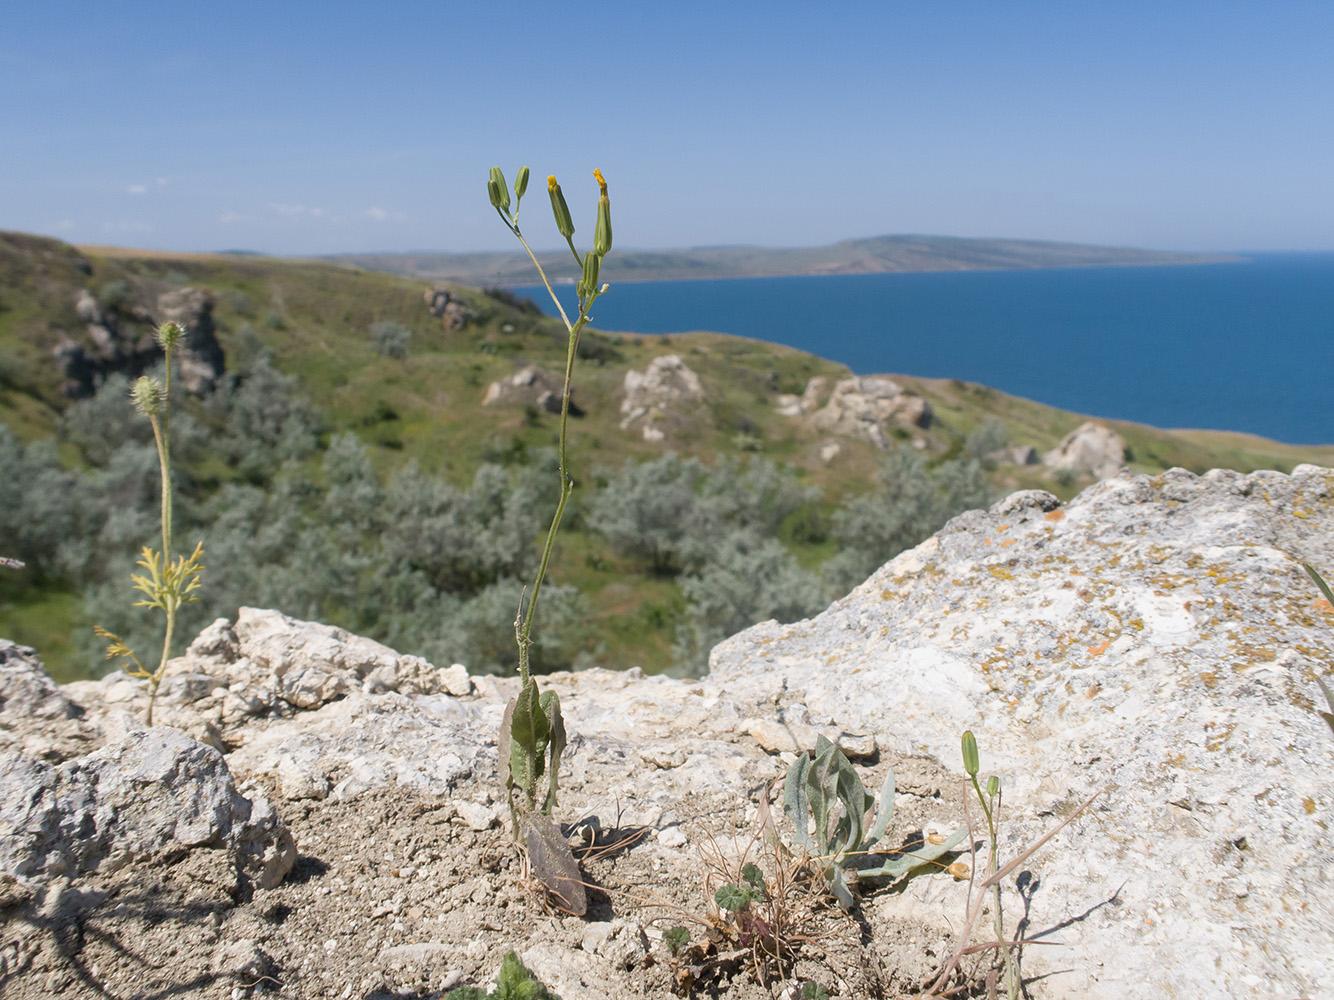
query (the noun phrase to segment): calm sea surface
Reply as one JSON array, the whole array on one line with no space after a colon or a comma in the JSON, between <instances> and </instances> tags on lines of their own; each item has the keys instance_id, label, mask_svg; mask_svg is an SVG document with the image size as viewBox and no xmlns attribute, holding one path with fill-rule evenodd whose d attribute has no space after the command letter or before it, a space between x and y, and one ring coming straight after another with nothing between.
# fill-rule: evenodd
<instances>
[{"instance_id":1,"label":"calm sea surface","mask_svg":"<svg viewBox=\"0 0 1334 1000\"><path fill-rule=\"evenodd\" d=\"M617 283L595 308L594 326L601 330L652 333L713 330L794 346L846 364L859 374L890 373L961 378L1076 412L1161 426L1247 431L1290 443L1334 444L1334 253L1254 255L1245 262L1185 267L1102 268ZM543 288L515 289L552 311Z\"/></svg>"}]
</instances>

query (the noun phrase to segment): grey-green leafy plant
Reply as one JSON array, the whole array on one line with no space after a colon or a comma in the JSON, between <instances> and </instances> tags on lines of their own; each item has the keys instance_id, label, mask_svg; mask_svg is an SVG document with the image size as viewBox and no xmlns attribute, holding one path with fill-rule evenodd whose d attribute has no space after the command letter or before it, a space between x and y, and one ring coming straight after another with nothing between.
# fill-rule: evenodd
<instances>
[{"instance_id":1,"label":"grey-green leafy plant","mask_svg":"<svg viewBox=\"0 0 1334 1000\"><path fill-rule=\"evenodd\" d=\"M1329 712L1318 711L1334 733L1334 692L1321 676L1317 674L1316 679L1323 693L1330 710ZM1319 573L1310 564L1304 564L1305 569L1324 597L1334 607L1334 594Z\"/></svg>"},{"instance_id":2,"label":"grey-green leafy plant","mask_svg":"<svg viewBox=\"0 0 1334 1000\"><path fill-rule=\"evenodd\" d=\"M395 359L402 359L406 357L412 338L412 330L399 322L380 321L372 324L370 328L371 341L374 349L383 356Z\"/></svg>"},{"instance_id":3,"label":"grey-green leafy plant","mask_svg":"<svg viewBox=\"0 0 1334 1000\"><path fill-rule=\"evenodd\" d=\"M559 996L553 993L525 967L514 951L508 951L502 960L494 992L487 992L484 988L473 986L459 987L445 995L445 1000L560 1000Z\"/></svg>"},{"instance_id":4,"label":"grey-green leafy plant","mask_svg":"<svg viewBox=\"0 0 1334 1000\"><path fill-rule=\"evenodd\" d=\"M784 786L784 811L795 830L795 842L823 865L822 874L843 910L851 910L855 902L843 870L850 868L856 870L860 879L897 881L954 849L966 835L964 828L939 843L926 841L910 851L876 852L894 810L895 778L891 768L877 800L866 793L859 775L839 748L822 735L818 737L813 760L805 751L787 771ZM868 828L869 811L875 806L875 815Z\"/></svg>"},{"instance_id":5,"label":"grey-green leafy plant","mask_svg":"<svg viewBox=\"0 0 1334 1000\"><path fill-rule=\"evenodd\" d=\"M989 844L988 875L998 871L998 849L997 830L1001 798L1001 784L999 776L993 775L988 778L985 795L977 777L980 769L979 752L975 736L971 731L965 731L961 738L961 744L964 767L983 811L988 826ZM994 919L996 935L1003 961L1003 974L1007 996L1012 999L1018 996L1019 986L1017 966L1005 937L1000 881L992 883Z\"/></svg>"},{"instance_id":6,"label":"grey-green leafy plant","mask_svg":"<svg viewBox=\"0 0 1334 1000\"><path fill-rule=\"evenodd\" d=\"M202 564L203 547L200 541L188 558L183 555L171 559L173 523L170 444L169 431L172 353L184 332L178 324L168 322L159 327L157 338L164 351L165 371L163 382L145 375L135 382L132 395L136 408L149 419L155 439L161 477L160 521L162 548L160 552L144 545L138 564L146 570L146 575L132 574L133 587L145 595L134 606L158 608L165 614L166 624L160 661L154 670L147 669L129 646L116 635L98 626L94 630L96 634L109 640L106 657L128 660L126 671L130 676L148 680L150 693L145 722L151 726L155 697L169 660L178 611L182 605L198 600L199 576L204 568Z\"/></svg>"},{"instance_id":7,"label":"grey-green leafy plant","mask_svg":"<svg viewBox=\"0 0 1334 1000\"><path fill-rule=\"evenodd\" d=\"M548 191L558 231L566 240L582 275L577 285L578 309L576 319L571 321L519 227L520 203L529 182L529 167L522 166L514 186L513 212L508 184L499 166L491 168L487 195L502 220L527 251L566 328L568 340L559 427L558 454L561 489L526 610L521 603L515 622L521 690L508 704L502 722L499 740L500 771L509 801L514 837L527 839L531 847L552 845L550 816L557 799L557 774L567 739L559 698L554 691L540 692L529 666L532 627L541 590L560 524L575 484L567 465L568 424L573 372L580 334L589 322L592 305L609 287L598 282L601 262L612 246L612 234L607 184L599 169L593 172L599 188L593 247L581 257L572 239L575 229L566 200L554 175L548 178ZM580 890L575 901L544 879L568 909L582 914L585 903ZM543 818L534 820L544 773L547 780L540 809ZM563 871L555 870L550 876L565 881Z\"/></svg>"}]
</instances>

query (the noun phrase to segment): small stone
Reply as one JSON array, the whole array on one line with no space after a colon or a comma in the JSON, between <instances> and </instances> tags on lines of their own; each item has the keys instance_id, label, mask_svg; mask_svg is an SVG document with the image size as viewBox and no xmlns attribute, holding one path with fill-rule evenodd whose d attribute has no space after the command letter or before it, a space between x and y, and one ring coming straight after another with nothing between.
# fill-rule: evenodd
<instances>
[{"instance_id":1,"label":"small stone","mask_svg":"<svg viewBox=\"0 0 1334 1000\"><path fill-rule=\"evenodd\" d=\"M679 826L674 825L658 831L657 840L663 846L669 848L677 848L685 846L688 840L687 836Z\"/></svg>"},{"instance_id":2,"label":"small stone","mask_svg":"<svg viewBox=\"0 0 1334 1000\"><path fill-rule=\"evenodd\" d=\"M751 718L742 723L743 730L755 740L767 753L780 754L784 752L796 752L799 748L795 739L786 726L776 720Z\"/></svg>"},{"instance_id":3,"label":"small stone","mask_svg":"<svg viewBox=\"0 0 1334 1000\"><path fill-rule=\"evenodd\" d=\"M456 663L438 671L439 682L442 690L455 697L465 697L473 692L473 683L464 664Z\"/></svg>"},{"instance_id":4,"label":"small stone","mask_svg":"<svg viewBox=\"0 0 1334 1000\"><path fill-rule=\"evenodd\" d=\"M489 829L494 825L497 819L495 808L486 804L467 800L462 800L454 803L455 811L470 829L479 832Z\"/></svg>"}]
</instances>

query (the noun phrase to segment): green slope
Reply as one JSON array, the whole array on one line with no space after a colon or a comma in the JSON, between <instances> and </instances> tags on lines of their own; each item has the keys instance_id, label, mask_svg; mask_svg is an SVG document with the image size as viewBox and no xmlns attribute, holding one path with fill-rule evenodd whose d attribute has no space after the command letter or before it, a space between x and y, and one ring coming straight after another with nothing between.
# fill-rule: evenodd
<instances>
[{"instance_id":1,"label":"green slope","mask_svg":"<svg viewBox=\"0 0 1334 1000\"><path fill-rule=\"evenodd\" d=\"M464 328L450 331L427 310L421 280L324 261L291 261L251 256L148 253L101 247L76 248L43 238L0 232L0 421L26 442L58 435L65 400L52 352L63 336L84 337L74 305L81 288L120 300L126 314L151 309L159 293L186 284L212 292L218 340L233 360L246 336L258 338L324 417L325 443L338 431L352 431L369 446L374 466L384 476L410 459L462 486L483 461L513 461L555 442L556 418L522 406L482 407L486 386L528 363L559 371L565 358L563 329L532 307L505 294L448 286L469 319ZM820 455L826 436L775 411L778 394L800 392L812 376L847 377L845 367L790 348L703 331L662 337L589 332L576 376L575 400L586 414L572 424L571 468L584 491L595 488L600 470L614 470L628 459L656 457L670 450L712 463L724 456L757 453L799 469L805 481L823 488L826 510L870 488L880 454L866 441L844 440L838 458L827 463ZM576 521L557 552L554 580L575 585L589 597L604 662L660 669L670 661L671 624L680 616L680 596L673 581L657 578L610 552ZM921 449L932 461L959 454L967 435L990 417L1004 422L1010 442L1048 450L1085 418L980 386L955 381L893 376L932 404L936 420L918 436ZM1334 447L1295 447L1233 433L1164 430L1110 421L1127 438L1133 470L1152 473L1176 465L1200 471L1213 467L1290 469L1301 461L1334 466ZM707 398L679 432L658 443L621 430L620 395L626 373L672 352L699 375ZM88 625L72 595L44 588L25 589L0 575L0 634L36 645L68 674L87 673L97 665L63 658L73 631ZM1002 466L988 473L998 491L1039 486L1069 497L1088 481L1058 481L1044 468ZM411 347L403 360L375 352L369 327L385 320L411 329ZM790 544L801 565L813 567L832 554L824 542ZM241 475L219 462L204 479L218 486ZM62 440L60 453L69 465L79 461L73 446Z\"/></svg>"}]
</instances>

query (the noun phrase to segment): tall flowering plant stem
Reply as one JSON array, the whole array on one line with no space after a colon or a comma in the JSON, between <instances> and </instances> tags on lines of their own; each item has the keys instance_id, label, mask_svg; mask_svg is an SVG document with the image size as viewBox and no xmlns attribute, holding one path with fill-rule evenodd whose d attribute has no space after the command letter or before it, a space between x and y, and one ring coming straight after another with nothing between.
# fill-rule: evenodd
<instances>
[{"instance_id":1,"label":"tall flowering plant stem","mask_svg":"<svg viewBox=\"0 0 1334 1000\"><path fill-rule=\"evenodd\" d=\"M573 374L580 336L590 320L593 304L609 287L599 282L600 265L613 244L607 183L600 170L593 171L599 190L592 248L581 255L574 241L575 227L566 199L554 175L547 178L547 188L557 231L566 242L581 276L577 284L578 310L573 319L559 300L546 273L520 228L520 203L528 188L530 169L524 165L517 174L513 194L500 167L492 167L487 184L489 198L499 217L528 253L568 333L566 361L559 426L558 451L561 486L558 503L545 539L537 574L529 594L516 613L515 626L521 692L508 704L500 732L500 769L509 799L514 836L537 844L526 818L538 810L538 789L544 774L548 781L540 812L548 818L556 802L558 768L567 739L558 696L553 692L540 692L530 670L531 635L539 599L560 524L575 484L568 466L568 426Z\"/></svg>"},{"instance_id":2,"label":"tall flowering plant stem","mask_svg":"<svg viewBox=\"0 0 1334 1000\"><path fill-rule=\"evenodd\" d=\"M162 382L144 375L136 381L131 392L135 407L150 420L158 454L161 479L160 523L162 547L160 552L144 545L138 565L147 572L131 576L133 588L145 595L133 606L158 608L165 614L166 624L161 656L155 669L147 669L129 646L116 635L99 626L94 629L96 634L109 640L106 657L124 659L128 675L148 681L150 694L145 720L151 727L156 694L169 660L178 611L181 605L198 600L203 551L202 542L198 543L190 556L171 557L173 534L173 501L169 431L172 354L183 333L181 326L166 322L157 330L157 338L164 351L165 376Z\"/></svg>"}]
</instances>

